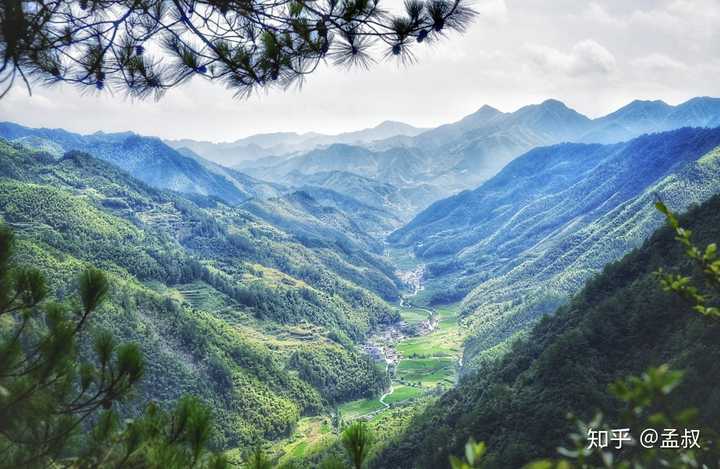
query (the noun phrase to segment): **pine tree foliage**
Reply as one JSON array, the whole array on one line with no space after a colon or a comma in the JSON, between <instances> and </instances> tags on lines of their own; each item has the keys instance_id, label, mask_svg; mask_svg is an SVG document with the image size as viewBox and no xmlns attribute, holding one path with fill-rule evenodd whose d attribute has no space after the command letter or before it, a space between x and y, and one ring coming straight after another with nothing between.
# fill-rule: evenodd
<instances>
[{"instance_id":1,"label":"pine tree foliage","mask_svg":"<svg viewBox=\"0 0 720 469\"><path fill-rule=\"evenodd\" d=\"M373 442L373 436L365 421L360 420L353 423L344 430L340 439L343 446L352 464L352 468L361 469L368 455Z\"/></svg>"},{"instance_id":2,"label":"pine tree foliage","mask_svg":"<svg viewBox=\"0 0 720 469\"><path fill-rule=\"evenodd\" d=\"M405 14L392 15L383 10L376 0L5 0L0 5L0 78L7 93L16 79L23 79L29 90L33 77L49 83L65 81L82 87L123 91L134 97L161 96L164 91L197 76L222 82L241 96L248 96L254 89L272 86L287 87L313 71L324 59L340 66L369 66L374 56L397 57L402 61L412 60L410 45L434 40L450 30L463 31L475 14L462 0L405 0Z\"/></svg>"},{"instance_id":3,"label":"pine tree foliage","mask_svg":"<svg viewBox=\"0 0 720 469\"><path fill-rule=\"evenodd\" d=\"M669 224L676 234L676 238L686 250L686 254L703 274L707 290L695 285L689 276L665 273L662 269L658 272L663 290L670 292L674 292L693 303L693 310L706 316L715 317L720 317L720 258L718 254L717 243L708 244L704 250L694 244L692 238L692 231L681 226L676 216L660 200L656 204L657 209L665 215Z\"/></svg>"},{"instance_id":4,"label":"pine tree foliage","mask_svg":"<svg viewBox=\"0 0 720 469\"><path fill-rule=\"evenodd\" d=\"M182 398L173 410L166 411L151 403L139 418L122 421L118 412L118 403L127 399L133 388L144 375L144 358L137 343L118 344L110 333L92 330L91 320L108 296L109 288L108 278L102 271L90 268L81 274L79 284L80 302L66 304L49 300L45 277L35 268L15 266L13 262L14 236L12 231L0 224L0 468L39 467L110 467L177 468L194 467L223 468L226 464L225 459L206 451L212 428L211 412L195 398ZM86 360L79 353L80 345L87 342L92 346L95 360Z\"/></svg>"}]
</instances>

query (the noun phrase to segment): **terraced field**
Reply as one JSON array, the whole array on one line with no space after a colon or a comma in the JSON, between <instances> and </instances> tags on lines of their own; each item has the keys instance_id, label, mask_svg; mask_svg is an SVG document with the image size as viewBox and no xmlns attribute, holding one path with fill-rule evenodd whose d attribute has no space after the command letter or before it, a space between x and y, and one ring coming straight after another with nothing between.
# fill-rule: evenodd
<instances>
[{"instance_id":1,"label":"terraced field","mask_svg":"<svg viewBox=\"0 0 720 469\"><path fill-rule=\"evenodd\" d=\"M431 332L420 336L403 338L395 344L395 348L401 355L395 374L391 392L380 398L363 399L343 404L340 408L343 419L350 420L361 417L373 418L390 406L399 404L422 395L439 386L449 387L455 384L460 358L462 353L463 329L458 323L459 304L437 308L434 312L437 326ZM422 308L407 307L400 310L402 320L411 325L417 324L430 319L431 312Z\"/></svg>"},{"instance_id":2,"label":"terraced field","mask_svg":"<svg viewBox=\"0 0 720 469\"><path fill-rule=\"evenodd\" d=\"M433 387L439 383L444 382L452 384L455 373L456 360L449 357L433 357L429 358L407 359L402 360L399 365L396 376L397 380L402 383L413 383L423 387Z\"/></svg>"},{"instance_id":3,"label":"terraced field","mask_svg":"<svg viewBox=\"0 0 720 469\"><path fill-rule=\"evenodd\" d=\"M385 397L383 401L384 402L389 405L395 404L406 401L413 398L421 396L425 391L419 387L411 386L397 386L397 385L393 387L393 392Z\"/></svg>"},{"instance_id":4,"label":"terraced field","mask_svg":"<svg viewBox=\"0 0 720 469\"><path fill-rule=\"evenodd\" d=\"M401 314L402 318L407 324L412 325L416 325L428 319L429 315L428 311L424 309L416 308L408 308L402 310Z\"/></svg>"},{"instance_id":5,"label":"terraced field","mask_svg":"<svg viewBox=\"0 0 720 469\"><path fill-rule=\"evenodd\" d=\"M407 359L438 357L459 357L462 352L463 333L462 329L458 326L458 306L447 306L436 309L437 319L437 328L430 334L409 338L398 343L397 350ZM403 311L403 319L406 315Z\"/></svg>"},{"instance_id":6,"label":"terraced field","mask_svg":"<svg viewBox=\"0 0 720 469\"><path fill-rule=\"evenodd\" d=\"M430 309L407 305L400 307L400 313L403 321L410 326L433 325L432 331L422 327L417 328L422 335L416 336L402 336L391 344L389 339L382 345L393 348L400 355L391 387L385 395L372 398L360 399L342 404L338 408L341 419L346 422L361 418L382 422L385 417L390 417L400 411L413 409L412 404L420 402L417 399L430 394L439 387L446 388L455 385L462 355L462 346L465 330L458 322L459 304ZM281 461L292 456L308 456L327 443L326 437L318 438L317 431L310 431L307 426L301 425L292 437L280 445L274 447L278 453L284 455ZM309 419L322 419L331 420L329 416ZM418 301L418 297L413 295L412 300ZM327 434L333 436L332 430Z\"/></svg>"}]
</instances>

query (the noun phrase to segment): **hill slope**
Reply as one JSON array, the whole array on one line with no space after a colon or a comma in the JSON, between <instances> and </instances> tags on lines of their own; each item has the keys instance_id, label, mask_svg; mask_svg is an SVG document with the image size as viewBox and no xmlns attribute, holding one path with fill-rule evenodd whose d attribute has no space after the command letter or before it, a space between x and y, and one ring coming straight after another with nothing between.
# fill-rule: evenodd
<instances>
[{"instance_id":1,"label":"hill slope","mask_svg":"<svg viewBox=\"0 0 720 469\"><path fill-rule=\"evenodd\" d=\"M156 138L144 137L131 133L79 135L59 129L33 129L6 122L0 124L0 137L10 140L32 137L46 140L60 147L64 151L82 151L115 165L142 181L156 188L173 190L184 193L218 197L230 204L237 204L254 197L262 197L278 195L281 191L279 187L257 180L240 173L227 171L197 158L193 158L182 155Z\"/></svg>"},{"instance_id":2,"label":"hill slope","mask_svg":"<svg viewBox=\"0 0 720 469\"><path fill-rule=\"evenodd\" d=\"M397 321L397 315L377 295L398 296L391 268L350 241L343 248L330 242L318 247L243 210L209 199L196 198L197 204L177 194L158 191L109 164L82 153L71 152L59 157L0 141L0 220L14 228L19 238L20 263L32 264L50 274L51 286L61 297L73 291L76 275L88 263L109 271L114 285L111 300L95 320L95 326L112 330L120 340L140 341L148 363L147 377L140 387L140 407L149 399L171 402L184 392L203 397L214 410L219 426L218 445L226 448L287 434L302 415L313 414L340 402L379 393L386 385L385 369L378 369L355 345L380 323ZM320 357L309 367L306 356Z\"/></svg>"},{"instance_id":3,"label":"hill slope","mask_svg":"<svg viewBox=\"0 0 720 469\"><path fill-rule=\"evenodd\" d=\"M475 337L468 343L466 366L481 352L489 349L521 330L539 316L550 311L581 286L585 279L642 242L662 221L652 207L655 197L660 196L675 210L683 210L693 203L702 202L720 189L720 129L683 129L676 131L642 137L627 143L607 146L572 144L536 149L515 160L495 177L476 189L436 203L390 237L397 245L412 246L417 256L428 261L429 288L439 292L435 299L440 302L464 298L464 313L475 326Z\"/></svg>"},{"instance_id":4,"label":"hill slope","mask_svg":"<svg viewBox=\"0 0 720 469\"><path fill-rule=\"evenodd\" d=\"M572 444L564 438L575 427L565 416L572 413L587 422L600 409L612 423L623 407L607 394L608 383L630 374L638 374L648 367L668 363L674 368L686 370L684 382L664 405L673 412L695 406L703 423L716 430L720 417L720 397L715 390L720 383L719 359L720 321L693 313L687 303L661 290L655 271L660 268L690 274L693 269L671 230L662 228L638 249L618 262L606 266L601 275L591 280L571 302L540 322L525 336L516 341L500 360L484 360L477 373L466 377L457 388L448 392L410 423L404 436L389 443L370 467L385 468L446 468L449 454L462 454L462 447L469 437L486 442L489 449L488 468L521 467L530 460L541 457L554 457L558 446ZM696 243L703 246L720 239L720 196L715 196L681 219L683 226L694 231Z\"/></svg>"}]
</instances>

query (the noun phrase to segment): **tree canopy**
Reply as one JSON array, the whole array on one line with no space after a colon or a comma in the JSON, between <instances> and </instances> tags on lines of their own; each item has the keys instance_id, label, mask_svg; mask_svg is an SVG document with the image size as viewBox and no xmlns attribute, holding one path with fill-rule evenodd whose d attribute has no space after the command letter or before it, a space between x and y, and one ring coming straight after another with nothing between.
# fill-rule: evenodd
<instances>
[{"instance_id":1,"label":"tree canopy","mask_svg":"<svg viewBox=\"0 0 720 469\"><path fill-rule=\"evenodd\" d=\"M255 89L273 86L286 87L299 82L326 60L337 66L368 66L378 58L396 57L403 62L412 61L411 44L435 41L448 30L463 31L475 14L462 0L405 0L403 14L390 14L374 0L5 0L0 5L0 98L20 79L30 91L33 81L44 83L68 82L87 89L123 91L133 97L160 96L168 89L181 84L194 76L223 83L239 96L247 96Z\"/></svg>"}]
</instances>

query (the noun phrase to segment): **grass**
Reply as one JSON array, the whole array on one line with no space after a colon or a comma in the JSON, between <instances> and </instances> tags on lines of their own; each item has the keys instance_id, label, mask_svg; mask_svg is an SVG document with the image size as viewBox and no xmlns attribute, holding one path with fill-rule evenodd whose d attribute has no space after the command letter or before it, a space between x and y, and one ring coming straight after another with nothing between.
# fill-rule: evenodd
<instances>
[{"instance_id":1,"label":"grass","mask_svg":"<svg viewBox=\"0 0 720 469\"><path fill-rule=\"evenodd\" d=\"M429 385L435 385L444 381L454 381L456 359L448 357L434 357L432 358L408 359L400 361L397 371L397 377L407 382L420 383L424 386Z\"/></svg>"},{"instance_id":2,"label":"grass","mask_svg":"<svg viewBox=\"0 0 720 469\"><path fill-rule=\"evenodd\" d=\"M193 308L214 312L224 308L233 302L223 294L201 280L189 284L179 285L176 288L184 300L188 302Z\"/></svg>"},{"instance_id":3,"label":"grass","mask_svg":"<svg viewBox=\"0 0 720 469\"><path fill-rule=\"evenodd\" d=\"M314 417L305 417L300 419L294 432L291 436L277 442L272 446L271 453L280 457L280 462L301 458L312 453L321 447L328 444L333 441L334 436L331 432L329 417L316 416Z\"/></svg>"},{"instance_id":4,"label":"grass","mask_svg":"<svg viewBox=\"0 0 720 469\"><path fill-rule=\"evenodd\" d=\"M385 407L378 399L372 398L362 399L345 403L338 407L343 418L349 420L363 416L384 408Z\"/></svg>"},{"instance_id":5,"label":"grass","mask_svg":"<svg viewBox=\"0 0 720 469\"><path fill-rule=\"evenodd\" d=\"M460 351L460 347L454 342L455 334L441 335L420 337L409 339L396 348L405 357L409 359L418 358L443 357L451 357L457 355Z\"/></svg>"},{"instance_id":6,"label":"grass","mask_svg":"<svg viewBox=\"0 0 720 469\"><path fill-rule=\"evenodd\" d=\"M397 345L397 349L405 358L455 357L459 357L462 349L462 343L464 338L463 331L459 326L457 321L458 317L458 305L451 305L438 308L436 311L438 316L438 323L437 328L433 333L426 335L407 339Z\"/></svg>"},{"instance_id":7,"label":"grass","mask_svg":"<svg viewBox=\"0 0 720 469\"><path fill-rule=\"evenodd\" d=\"M402 320L406 322L407 324L412 325L418 324L425 320L429 318L428 312L424 310L412 308L401 308L400 312Z\"/></svg>"},{"instance_id":8,"label":"grass","mask_svg":"<svg viewBox=\"0 0 720 469\"><path fill-rule=\"evenodd\" d=\"M305 453L309 446L309 443L306 441L302 441L295 445L289 453L289 458L293 459L298 458L302 458L305 454Z\"/></svg>"},{"instance_id":9,"label":"grass","mask_svg":"<svg viewBox=\"0 0 720 469\"><path fill-rule=\"evenodd\" d=\"M422 389L415 387L400 385L394 387L393 393L387 396L384 400L386 404L392 404L405 401L419 396L425 392Z\"/></svg>"}]
</instances>

